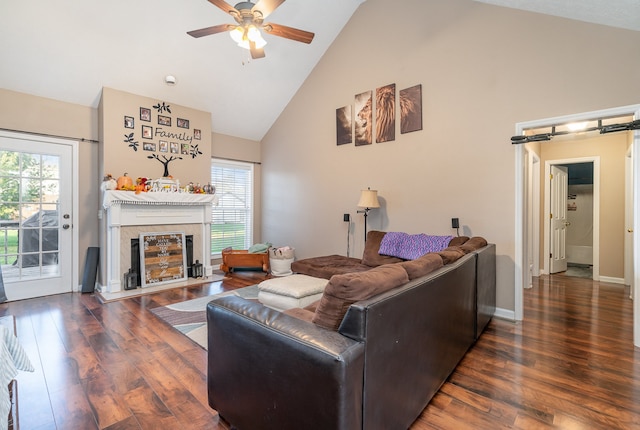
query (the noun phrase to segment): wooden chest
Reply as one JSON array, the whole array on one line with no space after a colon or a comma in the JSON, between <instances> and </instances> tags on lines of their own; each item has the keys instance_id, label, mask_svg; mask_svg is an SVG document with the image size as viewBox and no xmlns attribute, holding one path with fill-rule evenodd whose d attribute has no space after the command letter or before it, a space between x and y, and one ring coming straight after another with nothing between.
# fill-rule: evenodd
<instances>
[{"instance_id":1,"label":"wooden chest","mask_svg":"<svg viewBox=\"0 0 640 430\"><path fill-rule=\"evenodd\" d=\"M250 253L246 250L236 250L226 249L222 251L222 262L220 269L226 273L228 273L235 268L261 268L262 271L269 272L269 257L268 252L260 253Z\"/></svg>"}]
</instances>

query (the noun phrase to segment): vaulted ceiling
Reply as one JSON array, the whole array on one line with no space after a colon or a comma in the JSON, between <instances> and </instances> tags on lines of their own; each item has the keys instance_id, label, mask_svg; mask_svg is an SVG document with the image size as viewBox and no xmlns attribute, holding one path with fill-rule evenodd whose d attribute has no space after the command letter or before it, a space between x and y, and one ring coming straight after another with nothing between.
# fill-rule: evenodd
<instances>
[{"instance_id":1,"label":"vaulted ceiling","mask_svg":"<svg viewBox=\"0 0 640 430\"><path fill-rule=\"evenodd\" d=\"M191 30L234 21L231 17L205 0L112 0L99 2L83 0L0 0L0 87L7 89L97 108L103 86L211 112L214 132L260 141L328 48L364 0L288 0L275 10L266 20L316 33L313 42L309 45L266 34L266 59L251 60L246 50L237 47L226 33L194 39L185 33ZM640 31L640 2L636 0L475 0L480 2L566 17ZM177 84L169 87L165 82L166 75L176 76Z\"/></svg>"}]
</instances>

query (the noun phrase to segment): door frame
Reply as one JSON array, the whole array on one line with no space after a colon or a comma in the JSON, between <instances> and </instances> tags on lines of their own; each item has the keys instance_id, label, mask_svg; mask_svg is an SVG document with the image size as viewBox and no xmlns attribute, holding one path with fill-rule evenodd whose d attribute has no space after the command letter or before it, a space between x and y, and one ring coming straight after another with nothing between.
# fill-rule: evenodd
<instances>
[{"instance_id":1,"label":"door frame","mask_svg":"<svg viewBox=\"0 0 640 430\"><path fill-rule=\"evenodd\" d=\"M79 165L79 142L75 140L66 139L37 134L6 131L0 129L0 136L11 139L36 141L45 144L53 144L70 146L72 155L71 166L72 166L71 181L72 187L71 191L72 211L72 229L71 233L72 237L71 264L71 282L70 291L75 292L80 291L79 270L79 230L78 225L79 215L78 211L79 207L79 187L78 183Z\"/></svg>"},{"instance_id":2,"label":"door frame","mask_svg":"<svg viewBox=\"0 0 640 430\"><path fill-rule=\"evenodd\" d=\"M525 149L523 144L517 144L514 151L515 181L515 243L514 256L515 260L514 277L514 316L517 321L523 321L523 290L526 283L526 272L525 250L528 246L528 238L525 234L525 158ZM635 120L640 119L640 104L569 115L524 122L516 123L515 128L515 135L522 135L525 129L547 127L560 123L585 121L597 117L633 115ZM640 211L634 211L632 228L633 232L633 297L640 297L640 244L636 237L640 223ZM640 139L640 130L634 130L633 159L633 198L634 204L640 201L640 165L639 161ZM634 322L633 320L633 344L640 347L640 300L634 300L633 307Z\"/></svg>"},{"instance_id":3,"label":"door frame","mask_svg":"<svg viewBox=\"0 0 640 430\"><path fill-rule=\"evenodd\" d=\"M551 166L581 163L593 163L593 226L592 249L592 278L595 282L600 280L599 270L600 228L600 157L596 156L592 157L584 157L561 159L545 160L545 189L544 214L549 214L551 210L550 205L551 190L550 177ZM545 215L543 255L545 256L543 266L543 273L550 274L550 263L547 257L550 253L550 242L551 220Z\"/></svg>"},{"instance_id":4,"label":"door frame","mask_svg":"<svg viewBox=\"0 0 640 430\"><path fill-rule=\"evenodd\" d=\"M625 220L624 261L624 279L625 285L633 285L633 268L634 243L633 231L632 227L633 223L633 215L635 211L633 198L634 182L633 168L634 164L633 155L633 149L635 145L634 141L632 140L625 156ZM630 290L630 298L634 297L632 288Z\"/></svg>"},{"instance_id":5,"label":"door frame","mask_svg":"<svg viewBox=\"0 0 640 430\"><path fill-rule=\"evenodd\" d=\"M525 148L525 175L524 177L526 190L525 194L526 198L523 202L525 206L525 222L524 226L527 237L540 237L540 196L540 158L536 153L528 148ZM539 241L529 241L528 246L524 251L523 259L526 263L525 268L526 277L525 279L524 288L532 288L533 284L533 278L540 275L539 262L540 248Z\"/></svg>"}]
</instances>

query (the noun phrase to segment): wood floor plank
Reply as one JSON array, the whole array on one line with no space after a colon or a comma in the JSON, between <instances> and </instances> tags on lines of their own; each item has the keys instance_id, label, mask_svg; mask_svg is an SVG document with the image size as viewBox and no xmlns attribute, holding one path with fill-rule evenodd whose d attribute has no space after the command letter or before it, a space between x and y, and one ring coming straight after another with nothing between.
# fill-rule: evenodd
<instances>
[{"instance_id":1,"label":"wood floor plank","mask_svg":"<svg viewBox=\"0 0 640 430\"><path fill-rule=\"evenodd\" d=\"M86 396L84 388L81 384L77 383L65 387L58 391L51 391L51 399L52 407L57 427L67 429L81 429L90 430L99 428L92 408Z\"/></svg>"}]
</instances>

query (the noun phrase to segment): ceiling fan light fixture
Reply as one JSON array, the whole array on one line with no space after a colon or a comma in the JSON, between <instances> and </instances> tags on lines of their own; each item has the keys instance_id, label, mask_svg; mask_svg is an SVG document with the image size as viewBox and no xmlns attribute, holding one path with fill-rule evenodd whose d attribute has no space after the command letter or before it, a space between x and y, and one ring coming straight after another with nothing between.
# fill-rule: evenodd
<instances>
[{"instance_id":1,"label":"ceiling fan light fixture","mask_svg":"<svg viewBox=\"0 0 640 430\"><path fill-rule=\"evenodd\" d=\"M255 47L259 49L263 48L267 43L263 38L258 28L254 25L250 25L244 27L238 26L230 32L230 37L237 43L239 47L250 50L250 42L255 43Z\"/></svg>"},{"instance_id":2,"label":"ceiling fan light fixture","mask_svg":"<svg viewBox=\"0 0 640 430\"><path fill-rule=\"evenodd\" d=\"M197 38L220 33L228 32L230 36L239 47L249 50L253 59L265 58L264 47L267 43L263 38L260 29L272 35L308 44L314 39L314 33L273 23L263 23L265 19L286 0L259 0L255 3L251 1L241 1L233 7L224 0L207 0L213 5L232 16L237 24L221 24L190 31L186 33L192 37Z\"/></svg>"},{"instance_id":3,"label":"ceiling fan light fixture","mask_svg":"<svg viewBox=\"0 0 640 430\"><path fill-rule=\"evenodd\" d=\"M260 32L256 29L254 39L256 40L252 40L250 36L249 40L251 40L255 43L255 47L258 49L262 49L267 43L262 37Z\"/></svg>"},{"instance_id":4,"label":"ceiling fan light fixture","mask_svg":"<svg viewBox=\"0 0 640 430\"><path fill-rule=\"evenodd\" d=\"M244 33L244 29L240 26L237 26L234 30L230 31L230 37L239 45L242 41Z\"/></svg>"}]
</instances>

